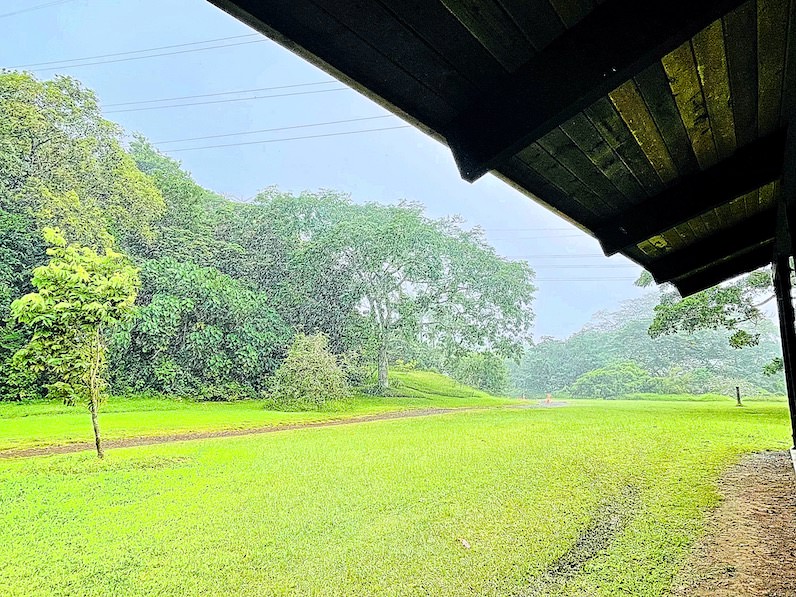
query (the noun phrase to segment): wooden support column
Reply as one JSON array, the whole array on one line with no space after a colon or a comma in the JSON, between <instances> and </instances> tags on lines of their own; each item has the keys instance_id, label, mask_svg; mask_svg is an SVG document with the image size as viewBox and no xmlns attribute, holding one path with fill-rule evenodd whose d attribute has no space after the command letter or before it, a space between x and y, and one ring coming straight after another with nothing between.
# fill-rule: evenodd
<instances>
[{"instance_id":1,"label":"wooden support column","mask_svg":"<svg viewBox=\"0 0 796 597\"><path fill-rule=\"evenodd\" d=\"M778 307L779 320L783 357L783 361L792 431L793 445L796 449L796 319L791 294L791 277L790 259L786 256L777 256L774 265L774 284Z\"/></svg>"}]
</instances>

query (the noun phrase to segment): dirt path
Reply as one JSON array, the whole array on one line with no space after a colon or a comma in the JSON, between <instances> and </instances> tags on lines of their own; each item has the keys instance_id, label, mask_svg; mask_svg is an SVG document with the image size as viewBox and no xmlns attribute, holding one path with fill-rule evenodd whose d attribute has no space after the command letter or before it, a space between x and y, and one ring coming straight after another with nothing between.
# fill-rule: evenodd
<instances>
[{"instance_id":1,"label":"dirt path","mask_svg":"<svg viewBox=\"0 0 796 597\"><path fill-rule=\"evenodd\" d=\"M193 432L164 435L124 438L104 441L103 446L107 449L142 446L185 441L252 435L303 429L344 425L384 420L421 417L459 412L469 412L486 409L489 407L473 408L434 408L387 412L371 415L306 423L300 423L241 429ZM80 452L95 449L93 442L81 442L22 449L12 449L0 450L0 460Z\"/></svg>"},{"instance_id":2,"label":"dirt path","mask_svg":"<svg viewBox=\"0 0 796 597\"><path fill-rule=\"evenodd\" d=\"M711 518L707 535L699 544L672 593L675 597L796 597L796 475L789 454L785 452L763 452L746 457L723 477L720 487L724 500Z\"/></svg>"}]
</instances>

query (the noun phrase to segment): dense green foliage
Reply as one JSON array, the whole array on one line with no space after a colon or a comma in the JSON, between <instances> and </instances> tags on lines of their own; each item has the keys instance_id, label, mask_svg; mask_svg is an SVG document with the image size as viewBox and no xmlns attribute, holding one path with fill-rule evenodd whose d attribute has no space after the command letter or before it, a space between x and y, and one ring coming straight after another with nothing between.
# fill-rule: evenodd
<instances>
[{"instance_id":1,"label":"dense green foliage","mask_svg":"<svg viewBox=\"0 0 796 597\"><path fill-rule=\"evenodd\" d=\"M688 333L664 334L655 339L650 338L648 330L659 296L652 294L625 304L618 311L598 313L581 331L564 340L545 338L528 348L519 364L510 366L512 383L519 392L529 395L542 395L547 392L572 392L583 396L589 387L594 396L614 396L637 392L676 393L684 392L696 394L715 392L733 395L737 385L745 396L767 390L781 394L784 390L782 376L765 376L763 369L780 351L777 330L770 320L762 318L742 328L757 338L756 344L739 351L727 342L726 331L722 329L696 329ZM624 379L626 383L617 385L617 379Z\"/></svg>"},{"instance_id":2,"label":"dense green foliage","mask_svg":"<svg viewBox=\"0 0 796 597\"><path fill-rule=\"evenodd\" d=\"M12 383L24 394L35 384L45 380L44 386L50 396L62 399L66 404L85 403L91 412L98 456L103 457L98 424L98 409L106 389L107 347L107 333L114 327L132 320L135 312L134 304L139 286L138 272L123 255L107 248L101 255L90 248L68 243L59 230L45 227L44 236L51 247L47 249L48 263L33 270L32 284L37 290L14 301L11 305L12 316L17 322L27 325L32 333L30 340L13 355L12 362L14 373ZM14 383L20 377L22 383Z\"/></svg>"},{"instance_id":3,"label":"dense green foliage","mask_svg":"<svg viewBox=\"0 0 796 597\"><path fill-rule=\"evenodd\" d=\"M139 300L140 307L139 316L131 326L117 334L114 340L114 379L118 388L128 388L133 391L152 390L163 393L184 396L196 395L210 399L216 396L233 396L262 388L266 379L276 368L290 334L288 327L270 305L265 295L214 269L168 258L144 262L141 272L143 291Z\"/></svg>"},{"instance_id":4,"label":"dense green foliage","mask_svg":"<svg viewBox=\"0 0 796 597\"><path fill-rule=\"evenodd\" d=\"M705 513L717 503L716 479L742 452L787 448L787 411L784 403L751 403L741 410L727 402L585 402L558 409L504 409L116 450L104 462L78 454L0 462L0 503L4 504L0 536L3 552L0 580L4 595L301 595L325 594L352 595L571 595L658 597L666 593L702 530ZM548 585L546 579L610 506L615 518L607 529L596 528L606 543L559 585ZM245 409L245 404L192 404L198 410ZM262 415L318 415L314 413L266 413ZM152 416L167 421L174 410Z\"/></svg>"},{"instance_id":5,"label":"dense green foliage","mask_svg":"<svg viewBox=\"0 0 796 597\"><path fill-rule=\"evenodd\" d=\"M328 340L321 332L310 336L300 333L295 336L284 360L279 367L274 376L269 396L272 401L281 408L293 410L318 409L328 402L344 399L351 394L343 370L335 355L329 351Z\"/></svg>"},{"instance_id":6,"label":"dense green foliage","mask_svg":"<svg viewBox=\"0 0 796 597\"><path fill-rule=\"evenodd\" d=\"M731 332L728 343L735 348L756 345L759 340L759 334L749 331L749 324L759 323L767 318L760 308L773 297L771 273L768 269L756 271L725 284L718 285L683 299L675 290L669 287L665 287L655 308L655 315L648 331L653 338L681 332L690 333L704 329L717 330L721 329ZM646 274L636 282L641 286L650 286L651 278Z\"/></svg>"},{"instance_id":7,"label":"dense green foliage","mask_svg":"<svg viewBox=\"0 0 796 597\"><path fill-rule=\"evenodd\" d=\"M4 363L31 338L29 328L11 325L7 305L30 290L31 271L46 260L38 231L45 226L59 226L71 240L99 252L108 247L126 254L141 271L138 317L101 341L109 342L112 389L117 392L153 392L215 400L263 396L295 333L323 333L350 381L363 384L370 376L362 365L378 369L379 385L387 387L389 361L413 357L402 350L421 348L450 369L457 358L475 352L503 357L518 355L532 324L533 275L529 267L500 258L477 231L464 231L456 219L430 219L418 205L354 204L349 197L332 192L306 193L295 196L267 188L251 203L233 202L201 187L174 161L137 136L125 150L120 128L102 118L95 96L70 77L41 82L28 74L0 72L0 360ZM13 396L4 368L0 383L3 399Z\"/></svg>"},{"instance_id":8,"label":"dense green foliage","mask_svg":"<svg viewBox=\"0 0 796 597\"><path fill-rule=\"evenodd\" d=\"M503 393L508 389L509 381L508 367L505 360L498 355L491 353L469 353L460 356L453 361L450 367L452 376L460 382L483 390L496 395Z\"/></svg>"}]
</instances>

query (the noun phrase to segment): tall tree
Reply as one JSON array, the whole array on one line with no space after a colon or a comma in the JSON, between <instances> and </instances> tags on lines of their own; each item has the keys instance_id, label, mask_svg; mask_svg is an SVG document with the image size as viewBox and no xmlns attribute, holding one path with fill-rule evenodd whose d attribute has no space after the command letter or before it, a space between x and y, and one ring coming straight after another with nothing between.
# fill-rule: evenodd
<instances>
[{"instance_id":1,"label":"tall tree","mask_svg":"<svg viewBox=\"0 0 796 597\"><path fill-rule=\"evenodd\" d=\"M42 82L27 73L0 72L0 209L34 218L38 227L59 226L74 241L89 246L106 246L113 235L124 248L130 243L147 244L154 236L153 225L164 209L163 198L150 179L141 172L119 143L121 131L116 125L102 118L95 95L73 79L64 76Z\"/></svg>"},{"instance_id":2,"label":"tall tree","mask_svg":"<svg viewBox=\"0 0 796 597\"><path fill-rule=\"evenodd\" d=\"M99 406L106 386L106 335L110 328L130 320L134 313L134 304L139 284L137 269L131 265L125 256L108 249L100 255L92 249L75 244L69 245L59 230L48 228L44 231L45 240L52 246L46 250L50 258L48 264L34 269L32 284L38 290L12 302L11 309L16 320L32 328L32 336L29 342L15 354L14 360L18 369L30 373L52 372L56 380L48 386L50 393L72 403L80 401L86 403L91 415L98 457L103 457L98 417Z\"/></svg>"},{"instance_id":3,"label":"tall tree","mask_svg":"<svg viewBox=\"0 0 796 597\"><path fill-rule=\"evenodd\" d=\"M388 388L389 346L396 336L403 333L415 336L449 354L487 350L505 356L518 355L532 323L533 273L525 263L508 261L500 257L484 241L480 232L463 231L453 219L432 220L424 216L422 208L413 204L387 206L372 204L350 206L345 216L327 231L322 231L306 245L304 262L310 274L315 262L334 263L341 279L355 283L346 290L354 292L360 308L373 322L378 349L378 383L380 388Z\"/></svg>"}]
</instances>

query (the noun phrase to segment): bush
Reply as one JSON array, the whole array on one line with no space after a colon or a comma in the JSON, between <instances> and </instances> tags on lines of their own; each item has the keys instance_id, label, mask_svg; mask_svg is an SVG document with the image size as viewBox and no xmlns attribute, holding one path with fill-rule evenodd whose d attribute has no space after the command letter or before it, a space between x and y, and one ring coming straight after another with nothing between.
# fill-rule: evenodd
<instances>
[{"instance_id":1,"label":"bush","mask_svg":"<svg viewBox=\"0 0 796 597\"><path fill-rule=\"evenodd\" d=\"M269 398L275 407L288 410L300 410L319 409L327 402L343 399L350 395L350 389L346 380L345 374L336 357L329 349L327 336L321 333L310 335L299 333L294 339L286 358L277 370L274 376Z\"/></svg>"},{"instance_id":2,"label":"bush","mask_svg":"<svg viewBox=\"0 0 796 597\"><path fill-rule=\"evenodd\" d=\"M582 375L570 386L569 390L573 397L616 398L623 395L647 391L649 387L651 378L648 372L635 363L630 361L613 363L604 367L587 372Z\"/></svg>"},{"instance_id":3,"label":"bush","mask_svg":"<svg viewBox=\"0 0 796 597\"><path fill-rule=\"evenodd\" d=\"M499 395L506 390L509 380L508 368L503 358L497 355L489 353L470 353L458 358L452 365L450 372L451 377L460 383L474 387L494 395Z\"/></svg>"}]
</instances>

